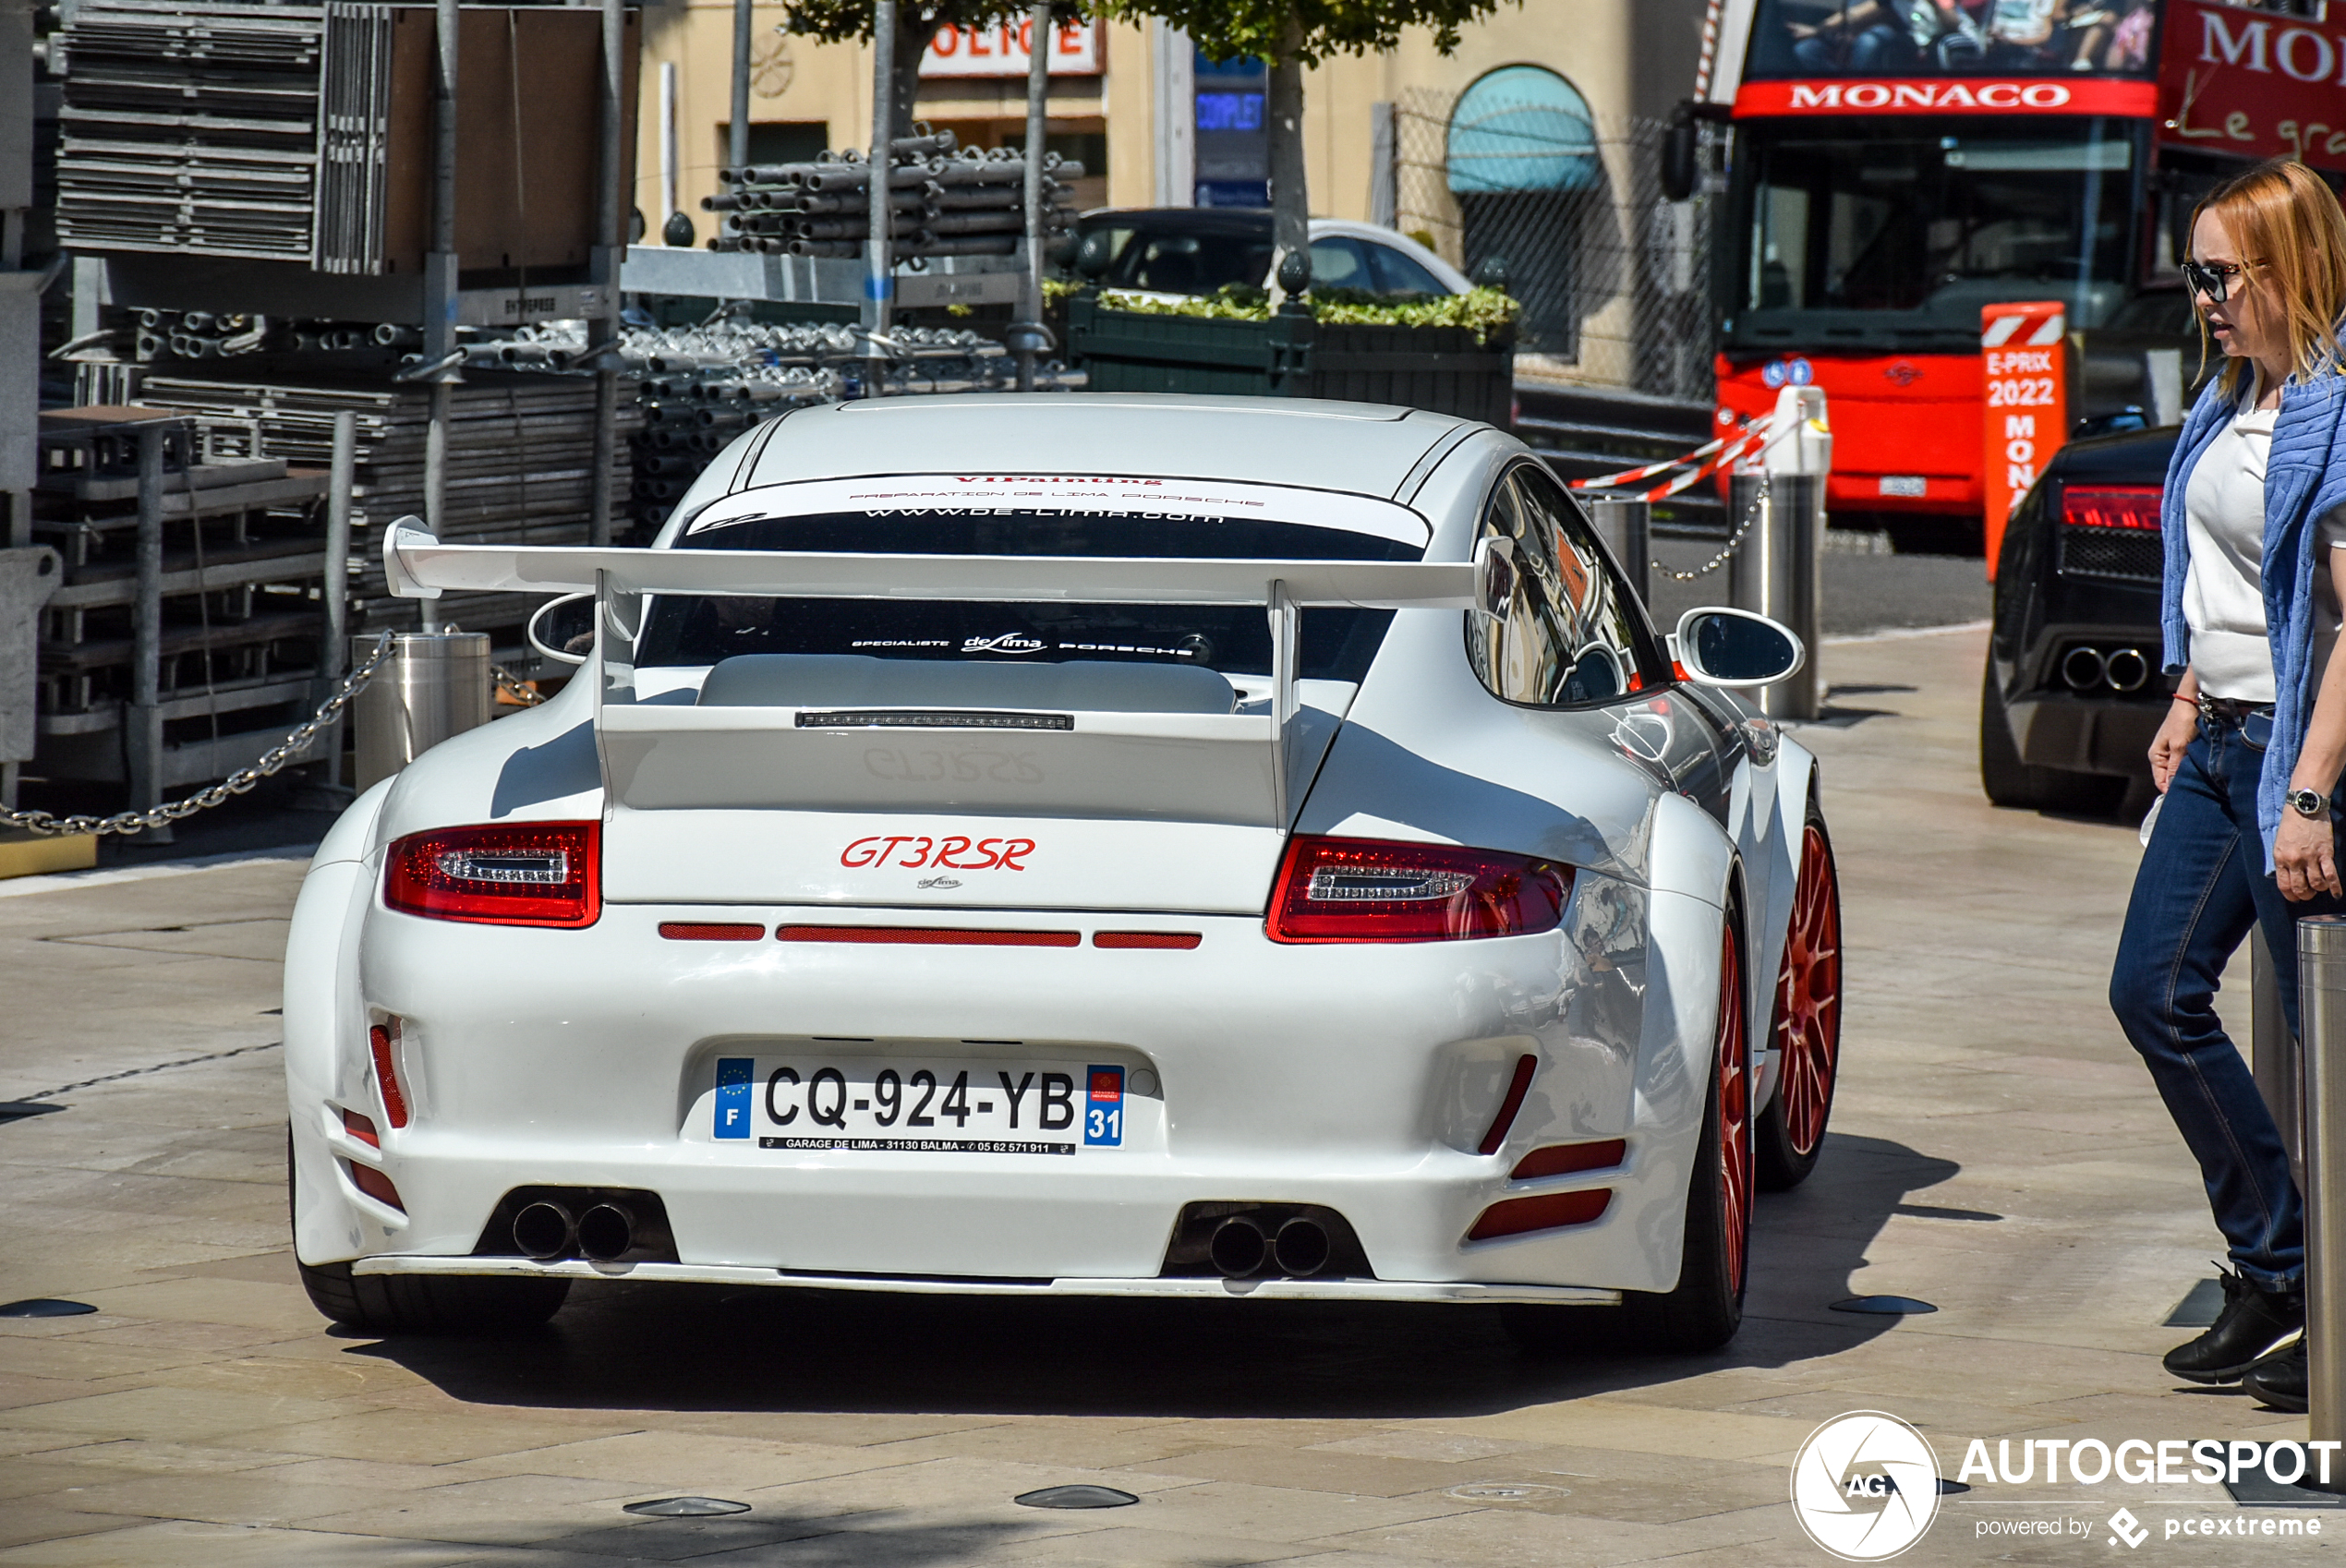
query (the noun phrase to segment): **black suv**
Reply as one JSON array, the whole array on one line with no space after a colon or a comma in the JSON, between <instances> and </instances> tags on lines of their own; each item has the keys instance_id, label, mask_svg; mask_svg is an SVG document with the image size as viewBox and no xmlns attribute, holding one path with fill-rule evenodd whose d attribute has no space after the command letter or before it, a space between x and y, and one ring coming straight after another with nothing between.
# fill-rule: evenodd
<instances>
[{"instance_id":1,"label":"black suv","mask_svg":"<svg viewBox=\"0 0 2346 1568\"><path fill-rule=\"evenodd\" d=\"M2163 566L2159 511L2165 473L2179 430L2169 427L2074 441L2062 450L2013 515L1998 558L1992 625L1980 718L1980 765L1984 791L1997 806L2108 812L2128 802L2148 805L2148 746L2170 708L2173 681L2163 674L2159 598Z\"/></svg>"}]
</instances>

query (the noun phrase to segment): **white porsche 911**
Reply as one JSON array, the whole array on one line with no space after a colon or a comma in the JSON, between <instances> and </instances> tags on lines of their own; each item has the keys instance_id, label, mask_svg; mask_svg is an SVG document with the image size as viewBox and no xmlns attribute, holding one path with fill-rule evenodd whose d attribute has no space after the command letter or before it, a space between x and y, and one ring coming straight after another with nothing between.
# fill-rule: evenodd
<instances>
[{"instance_id":1,"label":"white porsche 911","mask_svg":"<svg viewBox=\"0 0 2346 1568\"><path fill-rule=\"evenodd\" d=\"M396 590L576 593L584 664L552 702L446 742L359 799L318 850L292 921L284 1010L296 1249L314 1301L332 1319L383 1333L542 1321L581 1278L896 1291L1498 1303L1527 1344L1566 1345L1600 1330L1661 1347L1715 1345L1739 1323L1754 1188L1799 1181L1819 1155L1835 1076L1840 977L1836 883L1810 755L1725 687L1782 678L1804 655L1789 632L1737 610L1697 611L1659 638L1576 504L1527 447L1486 426L1393 407L1231 398L999 396L848 403L776 417L719 456L648 549L452 546L395 525L384 554Z\"/></svg>"}]
</instances>

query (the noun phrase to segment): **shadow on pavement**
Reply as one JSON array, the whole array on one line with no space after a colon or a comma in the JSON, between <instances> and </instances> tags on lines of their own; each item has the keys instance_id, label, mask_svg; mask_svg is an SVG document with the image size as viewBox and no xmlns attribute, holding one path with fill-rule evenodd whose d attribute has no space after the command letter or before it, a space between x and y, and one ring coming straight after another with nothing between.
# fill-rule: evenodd
<instances>
[{"instance_id":1,"label":"shadow on pavement","mask_svg":"<svg viewBox=\"0 0 2346 1568\"><path fill-rule=\"evenodd\" d=\"M1848 1349L1887 1330L1896 1320L1832 1314L1830 1304L1857 1290L1895 1291L1896 1280L1852 1284L1872 1239L1908 1196L1950 1178L1960 1167L1881 1139L1832 1136L1814 1176L1793 1193L1763 1196L1757 1216L1753 1275L1743 1332L1721 1352L1676 1358L1593 1351L1584 1357L1530 1358L1513 1348L1492 1308L1404 1305L987 1297L613 1283L579 1285L551 1326L531 1334L491 1340L398 1337L352 1348L397 1361L454 1398L473 1404L603 1409L1391 1418L1475 1415L1672 1381L1699 1372L1738 1367L1773 1368Z\"/></svg>"}]
</instances>

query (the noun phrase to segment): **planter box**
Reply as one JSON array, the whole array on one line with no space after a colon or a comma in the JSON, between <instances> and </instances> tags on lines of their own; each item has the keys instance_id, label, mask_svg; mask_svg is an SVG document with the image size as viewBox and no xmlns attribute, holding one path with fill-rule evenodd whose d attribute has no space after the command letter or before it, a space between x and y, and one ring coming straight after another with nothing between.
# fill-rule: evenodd
<instances>
[{"instance_id":1,"label":"planter box","mask_svg":"<svg viewBox=\"0 0 2346 1568\"><path fill-rule=\"evenodd\" d=\"M1496 334L1486 347L1466 328L1321 324L1300 311L1259 321L1149 314L1103 308L1091 297L1081 295L1069 301L1069 344L1093 392L1137 392L1311 397L1394 404L1455 415L1508 428L1513 392L1512 334Z\"/></svg>"}]
</instances>

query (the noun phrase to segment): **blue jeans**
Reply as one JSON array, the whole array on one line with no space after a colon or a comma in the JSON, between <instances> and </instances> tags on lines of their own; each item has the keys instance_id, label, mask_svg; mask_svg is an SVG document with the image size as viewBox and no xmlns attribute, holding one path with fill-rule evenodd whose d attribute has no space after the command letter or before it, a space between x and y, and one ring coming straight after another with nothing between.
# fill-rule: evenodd
<instances>
[{"instance_id":1,"label":"blue jeans","mask_svg":"<svg viewBox=\"0 0 2346 1568\"><path fill-rule=\"evenodd\" d=\"M2247 742L2238 723L2203 719L2171 784L2134 882L2112 976L2110 1004L2202 1170L2211 1208L2236 1271L2262 1288L2299 1287L2304 1272L2303 1207L2280 1135L2242 1056L2212 1007L2220 972L2255 923L2264 929L2288 1025L2297 1030L2296 918L2346 910L2346 901L2325 895L2302 903L2287 902L2267 873L2256 819L2256 790L2264 752Z\"/></svg>"}]
</instances>

